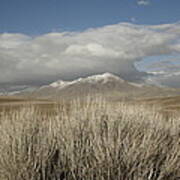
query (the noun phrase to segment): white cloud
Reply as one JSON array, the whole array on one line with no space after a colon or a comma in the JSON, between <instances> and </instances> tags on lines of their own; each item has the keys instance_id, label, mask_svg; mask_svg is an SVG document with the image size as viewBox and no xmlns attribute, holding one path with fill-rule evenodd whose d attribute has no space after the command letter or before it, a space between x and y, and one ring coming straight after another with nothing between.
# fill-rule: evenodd
<instances>
[{"instance_id":1,"label":"white cloud","mask_svg":"<svg viewBox=\"0 0 180 180\"><path fill-rule=\"evenodd\" d=\"M161 84L166 85L170 85L173 87L179 87L180 89L180 55L179 55L175 53L169 56L155 57L151 58L153 59L147 63L145 63L143 68L147 70L153 76L149 76L146 80L147 83ZM140 63L141 65L141 62Z\"/></svg>"},{"instance_id":2,"label":"white cloud","mask_svg":"<svg viewBox=\"0 0 180 180\"><path fill-rule=\"evenodd\" d=\"M3 33L5 34L1 34L0 37L0 48L11 49L16 48L22 44L23 44L29 40L30 40L30 37L26 36L27 35L17 34L13 34Z\"/></svg>"},{"instance_id":3,"label":"white cloud","mask_svg":"<svg viewBox=\"0 0 180 180\"><path fill-rule=\"evenodd\" d=\"M150 1L146 0L138 0L137 3L139 5L141 5L146 6L150 4Z\"/></svg>"},{"instance_id":4,"label":"white cloud","mask_svg":"<svg viewBox=\"0 0 180 180\"><path fill-rule=\"evenodd\" d=\"M135 17L131 17L130 19L132 23L135 23L137 21Z\"/></svg>"},{"instance_id":5,"label":"white cloud","mask_svg":"<svg viewBox=\"0 0 180 180\"><path fill-rule=\"evenodd\" d=\"M76 56L88 56L88 54L91 58L91 56L102 57L107 58L105 57L115 58L119 56L120 54L119 52L115 51L114 50L110 48L106 48L99 44L95 43L90 43L88 44L87 44L83 46L84 45L80 45L74 44L76 45L71 45L65 50L65 54L67 55Z\"/></svg>"},{"instance_id":6,"label":"white cloud","mask_svg":"<svg viewBox=\"0 0 180 180\"><path fill-rule=\"evenodd\" d=\"M180 24L175 24L152 26L137 25L125 23L113 25L92 29L81 32L73 32L51 33L38 36L33 38L22 34L0 34L0 83L5 83L24 82L28 83L37 82L44 82L56 80L59 78L64 79L71 79L96 73L109 72L115 73L127 79L132 80L139 79L145 76L145 73L141 73L135 68L134 63L141 60L143 58L149 56L154 56L164 54L170 54L173 52L180 53Z\"/></svg>"}]
</instances>

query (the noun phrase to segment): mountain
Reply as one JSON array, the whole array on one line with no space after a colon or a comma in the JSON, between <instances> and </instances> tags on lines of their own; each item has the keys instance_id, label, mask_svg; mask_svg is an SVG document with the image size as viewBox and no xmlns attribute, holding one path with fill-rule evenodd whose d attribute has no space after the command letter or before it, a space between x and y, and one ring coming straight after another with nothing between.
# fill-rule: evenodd
<instances>
[{"instance_id":1,"label":"mountain","mask_svg":"<svg viewBox=\"0 0 180 180\"><path fill-rule=\"evenodd\" d=\"M21 93L23 93L28 92L26 93L32 92L36 89L38 88L34 86L22 85L1 85L0 90L0 95L15 95Z\"/></svg>"},{"instance_id":2,"label":"mountain","mask_svg":"<svg viewBox=\"0 0 180 180\"><path fill-rule=\"evenodd\" d=\"M158 96L177 95L179 91L169 88L162 88L154 86L142 84L139 84L126 81L115 75L110 73L105 73L103 74L95 75L84 78L80 78L72 81L67 81L59 80L48 85L43 86L37 89L30 93L23 93L23 95L41 98L52 98L54 99L62 97L65 98L71 98L79 96L91 95L98 94L104 95L104 96L113 98L124 97L128 98L141 97L141 96L145 97Z\"/></svg>"},{"instance_id":3,"label":"mountain","mask_svg":"<svg viewBox=\"0 0 180 180\"><path fill-rule=\"evenodd\" d=\"M81 95L81 96L89 94L99 94L97 93L105 94L109 93L113 91L121 90L122 92L126 92L132 90L132 88L135 89L139 89L139 85L131 84L117 76L110 73L105 73L103 74L90 76L85 78L81 78L71 81L67 81L59 80L48 85L40 87L39 89L35 90L32 94L32 96L41 97L51 98L60 97L72 97Z\"/></svg>"}]
</instances>

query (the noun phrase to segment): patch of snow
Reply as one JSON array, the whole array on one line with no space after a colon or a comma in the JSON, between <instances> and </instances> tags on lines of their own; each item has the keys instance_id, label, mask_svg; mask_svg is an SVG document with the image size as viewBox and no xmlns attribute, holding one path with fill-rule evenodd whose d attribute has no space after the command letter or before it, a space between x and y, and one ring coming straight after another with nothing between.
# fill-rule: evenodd
<instances>
[{"instance_id":1,"label":"patch of snow","mask_svg":"<svg viewBox=\"0 0 180 180\"><path fill-rule=\"evenodd\" d=\"M105 74L101 74L89 76L86 78L81 78L77 80L79 81L91 83L98 83L100 82L105 84L106 83L112 80L117 80L123 82L124 82L124 80L120 78L119 77L114 75L110 73L103 73Z\"/></svg>"},{"instance_id":2,"label":"patch of snow","mask_svg":"<svg viewBox=\"0 0 180 180\"><path fill-rule=\"evenodd\" d=\"M60 80L55 82L54 82L50 84L50 86L55 88L60 87L66 86L66 85L70 83L71 82L65 81Z\"/></svg>"},{"instance_id":3,"label":"patch of snow","mask_svg":"<svg viewBox=\"0 0 180 180\"><path fill-rule=\"evenodd\" d=\"M41 89L47 87L51 87L61 89L73 84L84 83L91 83L93 84L98 83L102 83L104 84L110 81L116 80L122 82L124 82L124 80L110 73L103 73L105 74L101 74L89 76L85 78L79 78L75 80L71 81L65 81L61 80L54 82L47 86L42 86Z\"/></svg>"}]
</instances>

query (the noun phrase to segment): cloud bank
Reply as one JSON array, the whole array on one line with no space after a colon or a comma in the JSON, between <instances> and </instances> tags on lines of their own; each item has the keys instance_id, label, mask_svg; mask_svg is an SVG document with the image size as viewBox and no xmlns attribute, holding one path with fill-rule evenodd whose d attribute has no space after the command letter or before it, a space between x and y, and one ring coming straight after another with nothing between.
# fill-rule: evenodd
<instances>
[{"instance_id":1,"label":"cloud bank","mask_svg":"<svg viewBox=\"0 0 180 180\"><path fill-rule=\"evenodd\" d=\"M146 6L150 4L150 1L146 0L138 0L137 3L138 5L142 6Z\"/></svg>"},{"instance_id":2,"label":"cloud bank","mask_svg":"<svg viewBox=\"0 0 180 180\"><path fill-rule=\"evenodd\" d=\"M37 83L41 84L59 79L70 80L81 76L85 76L99 73L108 72L114 73L128 80L136 81L145 78L148 74L145 72L139 72L134 65L134 63L140 61L144 58L150 56L156 56L176 53L180 53L180 24L171 24L151 26L136 25L128 23L120 23L120 24L105 26L100 28L90 29L83 32L61 32L44 34L36 37L32 37L22 34L0 34L0 83L21 83L32 84Z\"/></svg>"},{"instance_id":3,"label":"cloud bank","mask_svg":"<svg viewBox=\"0 0 180 180\"><path fill-rule=\"evenodd\" d=\"M148 83L155 84L159 85L159 84L172 87L179 87L180 89L180 55L175 54L170 56L164 57L155 57L153 61L146 64L144 66L150 74L154 75L155 76L150 76L146 78L146 82Z\"/></svg>"}]
</instances>

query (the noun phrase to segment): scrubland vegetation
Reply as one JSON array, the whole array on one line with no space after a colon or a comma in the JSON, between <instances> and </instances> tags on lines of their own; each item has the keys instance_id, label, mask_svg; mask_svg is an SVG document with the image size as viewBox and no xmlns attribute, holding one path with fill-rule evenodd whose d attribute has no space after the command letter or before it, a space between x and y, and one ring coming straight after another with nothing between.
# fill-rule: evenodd
<instances>
[{"instance_id":1,"label":"scrubland vegetation","mask_svg":"<svg viewBox=\"0 0 180 180\"><path fill-rule=\"evenodd\" d=\"M1 110L0 119L0 180L102 180L176 180L180 179L180 116L169 116L156 110L158 107L150 107L143 105L134 105L123 102L117 102L113 103L107 102L101 98L91 98L89 97L84 100L74 100L70 102L63 102L46 106L28 105L10 110Z\"/></svg>"}]
</instances>

